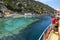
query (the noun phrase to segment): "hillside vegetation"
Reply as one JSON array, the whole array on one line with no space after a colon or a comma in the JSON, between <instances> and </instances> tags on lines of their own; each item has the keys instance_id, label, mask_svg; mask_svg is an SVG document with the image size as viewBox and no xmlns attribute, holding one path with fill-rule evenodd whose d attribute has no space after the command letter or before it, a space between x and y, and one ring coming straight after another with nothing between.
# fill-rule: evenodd
<instances>
[{"instance_id":1,"label":"hillside vegetation","mask_svg":"<svg viewBox=\"0 0 60 40\"><path fill-rule=\"evenodd\" d=\"M34 12L40 14L47 13L45 12L50 13L54 13L55 9L54 9L51 7L47 5L37 1L33 0L3 0L4 3L3 3L8 9L19 12L25 11L23 12Z\"/></svg>"}]
</instances>

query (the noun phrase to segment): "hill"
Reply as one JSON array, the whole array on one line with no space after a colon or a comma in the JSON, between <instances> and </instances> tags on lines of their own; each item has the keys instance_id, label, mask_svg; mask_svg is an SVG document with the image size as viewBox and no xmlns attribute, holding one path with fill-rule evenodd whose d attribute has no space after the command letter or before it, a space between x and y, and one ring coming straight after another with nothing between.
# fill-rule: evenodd
<instances>
[{"instance_id":1,"label":"hill","mask_svg":"<svg viewBox=\"0 0 60 40\"><path fill-rule=\"evenodd\" d=\"M3 0L4 3L3 4L9 9L13 11L22 12L22 11L25 12L34 12L39 14L48 13L53 13L54 14L55 9L54 9L51 7L47 5L37 1L33 0Z\"/></svg>"}]
</instances>

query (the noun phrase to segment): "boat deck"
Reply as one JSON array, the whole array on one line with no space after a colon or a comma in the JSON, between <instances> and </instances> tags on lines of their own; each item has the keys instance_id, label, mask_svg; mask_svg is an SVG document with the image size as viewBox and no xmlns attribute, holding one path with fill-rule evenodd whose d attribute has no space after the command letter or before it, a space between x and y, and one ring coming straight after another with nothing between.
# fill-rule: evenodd
<instances>
[{"instance_id":1,"label":"boat deck","mask_svg":"<svg viewBox=\"0 0 60 40\"><path fill-rule=\"evenodd\" d=\"M58 32L55 32L51 31L50 36L49 34L48 40L58 40Z\"/></svg>"}]
</instances>

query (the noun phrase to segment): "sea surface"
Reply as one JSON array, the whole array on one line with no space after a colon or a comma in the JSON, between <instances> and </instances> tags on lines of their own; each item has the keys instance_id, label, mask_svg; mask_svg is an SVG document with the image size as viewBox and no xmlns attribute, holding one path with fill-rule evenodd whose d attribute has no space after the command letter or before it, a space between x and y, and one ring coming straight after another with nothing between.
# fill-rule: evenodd
<instances>
[{"instance_id":1,"label":"sea surface","mask_svg":"<svg viewBox=\"0 0 60 40\"><path fill-rule=\"evenodd\" d=\"M38 40L45 28L46 29L46 27L51 24L51 17L50 16L40 16L40 17L36 17L36 18L34 17L33 18L18 18L18 19L14 19L7 21L4 22L4 25L2 25L3 24L3 21L2 24L0 23L1 26L3 26L3 29L4 29L3 31L5 32L6 31L10 33L12 33L13 35L12 36L4 36L3 38L0 38L0 40ZM26 22L29 22L33 20L40 19L37 21L28 25L24 28L21 30L20 31L18 30L19 31L18 33L17 32L14 32L18 34L13 34L13 31L12 30L15 30L17 27L19 27L19 26L22 27L22 25L25 26ZM2 30L2 27L1 30ZM4 30L6 30L4 31ZM24 25L23 24L24 24ZM0 31L1 32L1 31ZM11 31L12 31L12 32ZM1 33L0 34L1 34Z\"/></svg>"}]
</instances>

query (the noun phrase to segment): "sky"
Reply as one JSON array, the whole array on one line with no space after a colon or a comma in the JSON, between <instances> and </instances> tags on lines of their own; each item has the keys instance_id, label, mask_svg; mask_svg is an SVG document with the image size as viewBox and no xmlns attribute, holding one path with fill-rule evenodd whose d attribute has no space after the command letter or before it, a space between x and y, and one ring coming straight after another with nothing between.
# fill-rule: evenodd
<instances>
[{"instance_id":1,"label":"sky","mask_svg":"<svg viewBox=\"0 0 60 40\"><path fill-rule=\"evenodd\" d=\"M35 1L39 1L50 6L55 9L60 9L60 0L37 0Z\"/></svg>"}]
</instances>

